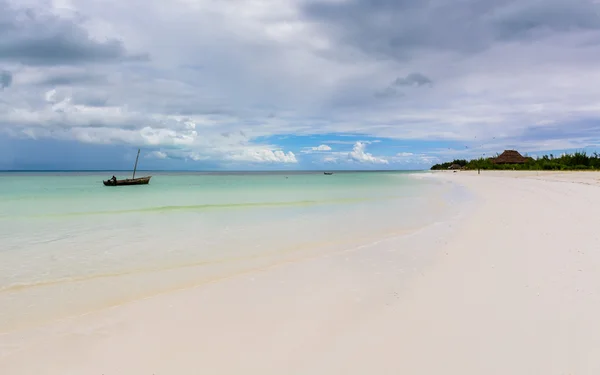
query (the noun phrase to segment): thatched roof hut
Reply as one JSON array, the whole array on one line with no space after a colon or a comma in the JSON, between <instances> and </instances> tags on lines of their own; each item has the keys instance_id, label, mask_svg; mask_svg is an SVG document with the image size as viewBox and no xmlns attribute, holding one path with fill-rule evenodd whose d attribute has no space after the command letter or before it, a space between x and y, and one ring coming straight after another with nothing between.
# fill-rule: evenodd
<instances>
[{"instance_id":1,"label":"thatched roof hut","mask_svg":"<svg viewBox=\"0 0 600 375\"><path fill-rule=\"evenodd\" d=\"M459 170L461 169L461 165L454 163L456 164L452 164L449 168L448 166L448 169L455 170Z\"/></svg>"},{"instance_id":2,"label":"thatched roof hut","mask_svg":"<svg viewBox=\"0 0 600 375\"><path fill-rule=\"evenodd\" d=\"M505 150L502 154L492 160L494 164L522 164L526 162L527 158L523 157L518 151L514 150Z\"/></svg>"}]
</instances>

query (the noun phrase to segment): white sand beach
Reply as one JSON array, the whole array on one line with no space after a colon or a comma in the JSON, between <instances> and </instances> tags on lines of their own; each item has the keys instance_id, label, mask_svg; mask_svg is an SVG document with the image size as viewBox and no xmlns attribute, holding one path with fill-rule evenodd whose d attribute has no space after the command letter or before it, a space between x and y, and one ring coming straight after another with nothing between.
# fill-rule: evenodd
<instances>
[{"instance_id":1,"label":"white sand beach","mask_svg":"<svg viewBox=\"0 0 600 375\"><path fill-rule=\"evenodd\" d=\"M600 173L487 172L480 174L469 172L435 173L432 178L447 179L468 188L477 197L463 218L436 225L413 235L382 241L373 245L287 263L238 275L191 289L182 290L41 326L0 335L0 375L63 375L312 374L350 374L571 375L600 374L600 232L597 219L600 214Z\"/></svg>"}]
</instances>

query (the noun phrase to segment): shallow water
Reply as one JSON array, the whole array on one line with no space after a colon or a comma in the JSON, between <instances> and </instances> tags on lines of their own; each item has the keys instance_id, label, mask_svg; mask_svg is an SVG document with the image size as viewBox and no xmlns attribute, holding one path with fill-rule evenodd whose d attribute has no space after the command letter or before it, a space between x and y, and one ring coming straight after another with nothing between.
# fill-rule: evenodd
<instances>
[{"instance_id":1,"label":"shallow water","mask_svg":"<svg viewBox=\"0 0 600 375\"><path fill-rule=\"evenodd\" d=\"M148 186L104 187L100 181L111 176L94 173L0 173L0 332L71 315L83 313L179 288L186 287L308 256L314 256L410 232L451 215L459 208L448 203L449 197L456 198L456 187L435 179L417 178L412 174L398 172L338 173L328 177L320 173L200 174L155 173Z\"/></svg>"}]
</instances>

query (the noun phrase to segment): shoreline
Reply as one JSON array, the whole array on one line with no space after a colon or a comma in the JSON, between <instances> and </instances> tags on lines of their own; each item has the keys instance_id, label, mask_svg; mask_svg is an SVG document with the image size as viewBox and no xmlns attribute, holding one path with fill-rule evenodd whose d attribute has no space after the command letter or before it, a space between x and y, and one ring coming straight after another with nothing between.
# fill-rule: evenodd
<instances>
[{"instance_id":1,"label":"shoreline","mask_svg":"<svg viewBox=\"0 0 600 375\"><path fill-rule=\"evenodd\" d=\"M600 310L600 254L592 250L600 248L600 235L596 234L594 214L600 207L600 174L581 176L530 176L519 172L454 172L433 172L431 176L462 185L475 195L475 204L464 211L468 215L415 234L382 242L366 247L311 258L193 288L153 297L39 328L0 336L0 372L8 374L90 374L193 374L197 373L244 374L327 374L403 373L420 374L456 373L467 374L596 374L600 372L600 330L595 323Z\"/></svg>"},{"instance_id":2,"label":"shoreline","mask_svg":"<svg viewBox=\"0 0 600 375\"><path fill-rule=\"evenodd\" d=\"M460 208L446 200L449 195L455 200L461 195L453 184L440 182L412 182L409 175L393 181L400 189L395 196L374 196L349 206L322 205L317 207L305 207L294 217L281 208L249 211L248 215L254 222L244 221L243 210L234 218L227 211L213 214L191 212L140 217L134 235L123 238L124 229L113 230L115 218L97 227L82 224L94 230L78 234L71 243L64 241L62 247L57 241L47 245L42 241L30 248L24 240L12 252L10 246L0 259L1 281L13 281L0 286L0 334L46 325L54 321L115 307L139 300L271 268L291 262L297 262L413 233ZM47 232L58 238L69 238L72 227L67 223ZM227 239L217 232L238 233L238 229L246 231ZM86 269L74 270L69 265L90 264ZM396 218L392 207L403 212ZM31 259L31 253L39 254L39 260ZM129 259L129 263L118 263L121 258ZM202 246L208 239L212 247ZM24 221L20 228L30 228ZM125 218L116 218L126 225ZM421 186L419 190L409 186ZM35 231L27 229L31 236Z\"/></svg>"},{"instance_id":3,"label":"shoreline","mask_svg":"<svg viewBox=\"0 0 600 375\"><path fill-rule=\"evenodd\" d=\"M310 315L315 315L313 321L321 325L334 324L335 317L324 317L322 307L335 308L339 317L347 315L357 308L361 315L372 308L363 302L374 299L379 303L397 296L390 291L397 288L398 280L408 283L410 279L417 277L424 266L435 261L435 252L428 251L439 239L431 234L446 232L461 219L465 211L461 211L457 216L400 234L328 253L287 261L215 280L202 284L171 291L91 312L62 319L46 325L0 334L0 370L12 374L28 374L35 371L55 375L70 371L77 373L130 374L160 373L194 374L198 370L210 373L222 373L221 365L173 364L142 363L148 356L148 350L154 351L151 358L160 358L165 348L154 340L173 334L177 336L170 341L175 348L196 348L193 337L205 337L201 351L213 349L214 339L224 334L236 336L240 331L260 329L273 336L282 334L260 325L288 325L280 318L288 316L294 319L294 333L301 336L312 326ZM236 342L236 337L229 337L221 344L222 350L202 359L219 358L220 364L227 364L228 356L240 354L227 347ZM263 352L265 363L254 363L259 368L249 373L270 373L270 354L276 347L271 347ZM315 312L308 305L297 309L297 298L315 299L314 292L324 294L316 298L319 309ZM395 280L387 280L384 293L380 289L379 274ZM54 359L65 355L71 363L54 365ZM121 345L132 340L141 352L128 352L129 345ZM240 364L233 373L247 373L245 364ZM244 343L249 346L259 336L252 336ZM195 317L196 313L207 320L199 323ZM106 364L104 358L108 357L117 363ZM364 272L364 266L380 270ZM35 357L38 363L28 363L29 357ZM331 302L332 293L338 301ZM343 306L338 305L341 294ZM259 324L258 328L247 320ZM260 304L269 310L261 310Z\"/></svg>"}]
</instances>

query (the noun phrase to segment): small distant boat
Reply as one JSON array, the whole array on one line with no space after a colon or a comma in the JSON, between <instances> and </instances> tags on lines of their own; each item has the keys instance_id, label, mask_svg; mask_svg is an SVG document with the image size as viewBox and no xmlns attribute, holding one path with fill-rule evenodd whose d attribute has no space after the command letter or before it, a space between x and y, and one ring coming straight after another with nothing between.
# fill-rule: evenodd
<instances>
[{"instance_id":1,"label":"small distant boat","mask_svg":"<svg viewBox=\"0 0 600 375\"><path fill-rule=\"evenodd\" d=\"M148 176L137 178L135 178L135 175L137 167L140 151L140 149L138 149L135 165L134 166L133 175L131 179L126 179L118 180L114 175L111 179L103 181L104 186L119 186L140 185L145 185L149 184L149 182L152 176Z\"/></svg>"},{"instance_id":2,"label":"small distant boat","mask_svg":"<svg viewBox=\"0 0 600 375\"><path fill-rule=\"evenodd\" d=\"M325 175L333 175L333 172L324 172Z\"/></svg>"}]
</instances>

